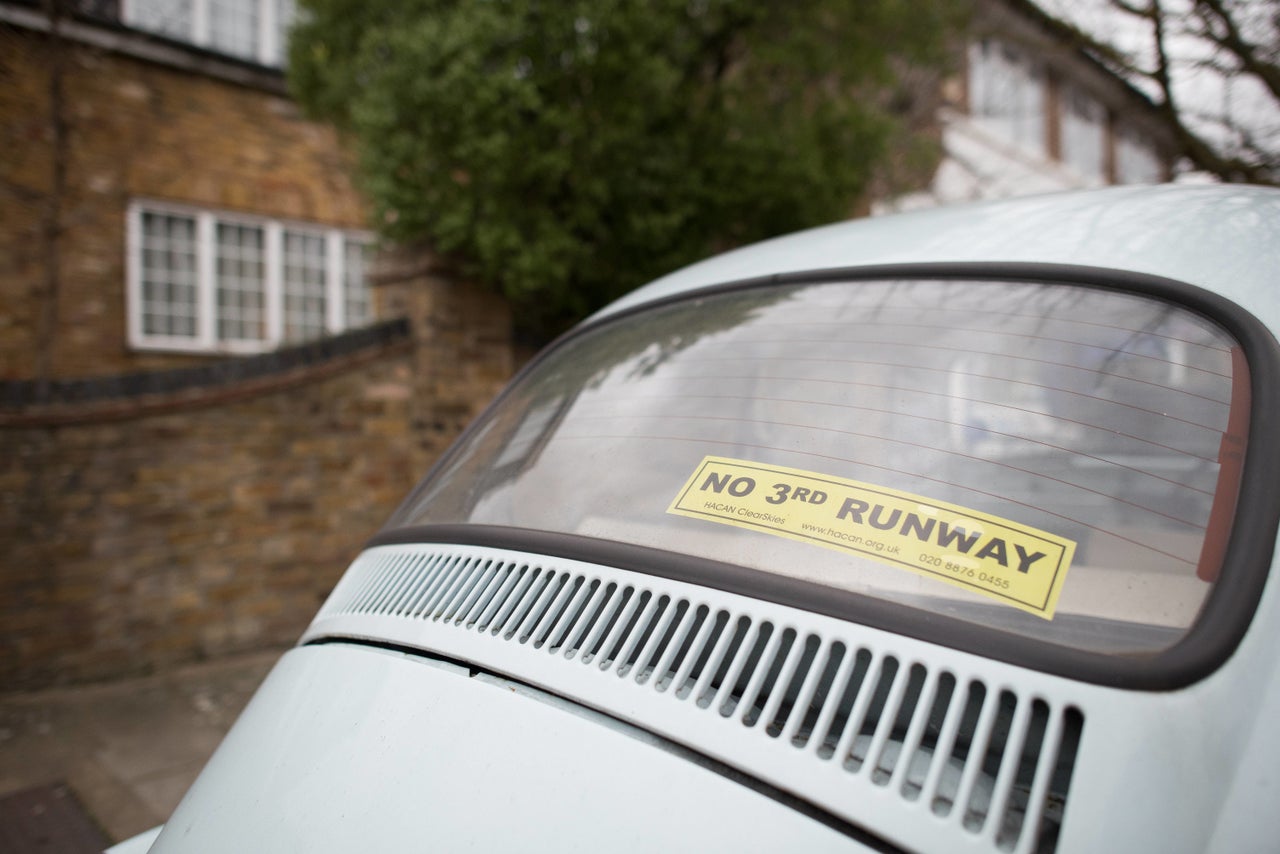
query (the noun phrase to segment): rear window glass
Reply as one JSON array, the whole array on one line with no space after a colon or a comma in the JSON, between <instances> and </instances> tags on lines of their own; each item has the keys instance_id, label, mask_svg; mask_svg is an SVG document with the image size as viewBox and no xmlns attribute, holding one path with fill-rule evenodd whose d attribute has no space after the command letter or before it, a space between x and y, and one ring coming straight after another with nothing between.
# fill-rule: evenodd
<instances>
[{"instance_id":1,"label":"rear window glass","mask_svg":"<svg viewBox=\"0 0 1280 854\"><path fill-rule=\"evenodd\" d=\"M1237 491L1249 411L1247 368L1236 343L1213 321L1151 297L1064 284L954 281L885 281L811 284L737 290L662 305L586 329L540 360L482 420L440 470L416 489L387 526L471 523L559 532L656 548L756 569L1086 650L1111 653L1151 652L1173 645L1193 624L1219 572Z\"/></svg>"}]
</instances>

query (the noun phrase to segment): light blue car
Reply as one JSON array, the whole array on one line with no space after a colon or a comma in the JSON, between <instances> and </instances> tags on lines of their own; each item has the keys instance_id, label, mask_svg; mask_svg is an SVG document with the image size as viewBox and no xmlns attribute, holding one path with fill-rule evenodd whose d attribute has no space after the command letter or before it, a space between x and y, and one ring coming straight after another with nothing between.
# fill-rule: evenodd
<instances>
[{"instance_id":1,"label":"light blue car","mask_svg":"<svg viewBox=\"0 0 1280 854\"><path fill-rule=\"evenodd\" d=\"M762 243L697 264L644 287L581 324L530 364L424 479L348 570L295 649L283 657L164 828L116 849L155 852L578 851L1249 852L1280 846L1280 580L1274 571L1280 486L1280 191L1222 185L1118 189L1032 198L844 223Z\"/></svg>"}]
</instances>

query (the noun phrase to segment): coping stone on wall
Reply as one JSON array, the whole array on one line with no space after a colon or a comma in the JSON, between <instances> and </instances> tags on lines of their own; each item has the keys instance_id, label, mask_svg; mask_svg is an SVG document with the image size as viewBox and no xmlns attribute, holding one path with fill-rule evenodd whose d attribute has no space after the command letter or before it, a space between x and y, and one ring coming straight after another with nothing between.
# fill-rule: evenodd
<instances>
[{"instance_id":1,"label":"coping stone on wall","mask_svg":"<svg viewBox=\"0 0 1280 854\"><path fill-rule=\"evenodd\" d=\"M80 379L0 381L0 426L34 426L135 417L176 406L189 406L218 402L228 397L277 389L283 385L316 378L381 355L388 350L411 346L409 320L398 318L307 343L257 355L222 359L205 365L169 370L138 372Z\"/></svg>"}]
</instances>

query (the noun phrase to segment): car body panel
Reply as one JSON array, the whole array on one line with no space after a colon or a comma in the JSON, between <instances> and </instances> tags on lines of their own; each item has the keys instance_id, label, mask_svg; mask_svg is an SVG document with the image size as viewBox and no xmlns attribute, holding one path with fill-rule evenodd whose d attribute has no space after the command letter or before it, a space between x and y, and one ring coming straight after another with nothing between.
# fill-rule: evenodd
<instances>
[{"instance_id":1,"label":"car body panel","mask_svg":"<svg viewBox=\"0 0 1280 854\"><path fill-rule=\"evenodd\" d=\"M596 320L662 298L718 284L796 272L896 265L951 264L1068 264L1145 273L1195 285L1230 298L1273 329L1280 328L1280 306L1274 272L1280 269L1280 190L1232 185L1188 186L1166 185L1157 187L1123 187L1069 194L1055 194L935 209L885 217L847 221L765 241L691 265L628 294L593 316Z\"/></svg>"},{"instance_id":2,"label":"car body panel","mask_svg":"<svg viewBox=\"0 0 1280 854\"><path fill-rule=\"evenodd\" d=\"M163 824L129 838L107 849L103 854L148 854L163 828Z\"/></svg>"},{"instance_id":3,"label":"car body panel","mask_svg":"<svg viewBox=\"0 0 1280 854\"><path fill-rule=\"evenodd\" d=\"M321 852L417 850L472 851L761 850L854 851L870 850L830 828L663 747L640 732L562 704L512 683L479 677L465 668L372 648L337 644L299 648L284 655L161 833L152 851Z\"/></svg>"},{"instance_id":4,"label":"car body panel","mask_svg":"<svg viewBox=\"0 0 1280 854\"><path fill-rule=\"evenodd\" d=\"M1179 852L1269 850L1280 836L1280 811L1274 810L1280 743L1273 722L1280 713L1280 582L1276 578L1276 514L1244 506L1236 518L1250 514L1248 558L1257 587L1232 600L1238 630L1210 664L1172 684L1135 686L1034 666L766 595L646 565L557 549L555 537L508 529L500 542L457 525L436 539L381 537L356 559L296 648L285 655L155 841L155 852L393 850L406 848L558 850L893 850L994 852L1144 850ZM1221 294L1268 327L1250 346L1275 349L1280 319L1280 191L1218 186L1119 189L1000 202L833 225L738 250L666 276L587 319L585 327L707 288L818 271L951 270L955 276L1016 264L1020 277L1060 265L1096 273L1089 285L1107 288L1110 270L1155 276ZM695 612L758 631L756 652L714 637ZM1258 448L1274 445L1280 412L1255 412L1251 435ZM966 702L979 689L992 698L968 723ZM841 741L824 752L821 734L829 723ZM832 663L830 690L818 690L823 660ZM1222 585L1236 587L1241 574L1228 565ZM1278 471L1253 473L1258 483L1280 482ZM912 778L917 758L929 769L927 779ZM946 678L956 688L950 700L938 700ZM1128 656L1129 671L1143 668L1143 656Z\"/></svg>"}]
</instances>

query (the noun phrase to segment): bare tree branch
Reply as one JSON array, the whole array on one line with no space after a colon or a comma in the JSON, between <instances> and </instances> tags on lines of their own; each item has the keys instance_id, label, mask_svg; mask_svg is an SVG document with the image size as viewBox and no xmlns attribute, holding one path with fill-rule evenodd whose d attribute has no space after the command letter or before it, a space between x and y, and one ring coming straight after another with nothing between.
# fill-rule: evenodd
<instances>
[{"instance_id":1,"label":"bare tree branch","mask_svg":"<svg viewBox=\"0 0 1280 854\"><path fill-rule=\"evenodd\" d=\"M1152 28L1154 47L1156 54L1156 67L1153 77L1162 92L1162 101L1158 106L1180 145L1185 156L1199 168L1214 173L1228 182L1273 184L1277 181L1273 171L1267 164L1254 163L1240 157L1223 154L1190 128L1184 120L1186 114L1179 108L1174 92L1166 31L1166 17L1159 0L1151 0L1148 18Z\"/></svg>"},{"instance_id":2,"label":"bare tree branch","mask_svg":"<svg viewBox=\"0 0 1280 854\"><path fill-rule=\"evenodd\" d=\"M1150 34L1151 64L1122 50L1102 36L1092 35L1069 21L1061 22L1077 46L1113 72L1152 94L1158 115L1170 133L1178 156L1186 159L1196 169L1214 174L1227 181L1280 185L1280 151L1266 134L1255 133L1221 112L1210 113L1190 107L1178 93L1179 75L1193 69L1226 80L1239 76L1256 79L1269 94L1280 102L1280 69L1273 59L1280 45L1258 44L1246 37L1242 24L1226 0L1192 0L1196 15L1176 14L1158 0L1108 0L1109 8L1142 22ZM1189 38L1215 50L1217 55L1173 56L1170 44L1182 45Z\"/></svg>"},{"instance_id":3,"label":"bare tree branch","mask_svg":"<svg viewBox=\"0 0 1280 854\"><path fill-rule=\"evenodd\" d=\"M1263 47L1249 42L1242 34L1239 25L1221 0L1196 0L1197 11L1207 16L1211 16L1222 26L1222 34L1208 34L1216 44L1228 51L1239 60L1244 70L1253 75L1264 84L1274 98L1280 101L1280 66L1263 58Z\"/></svg>"}]
</instances>

